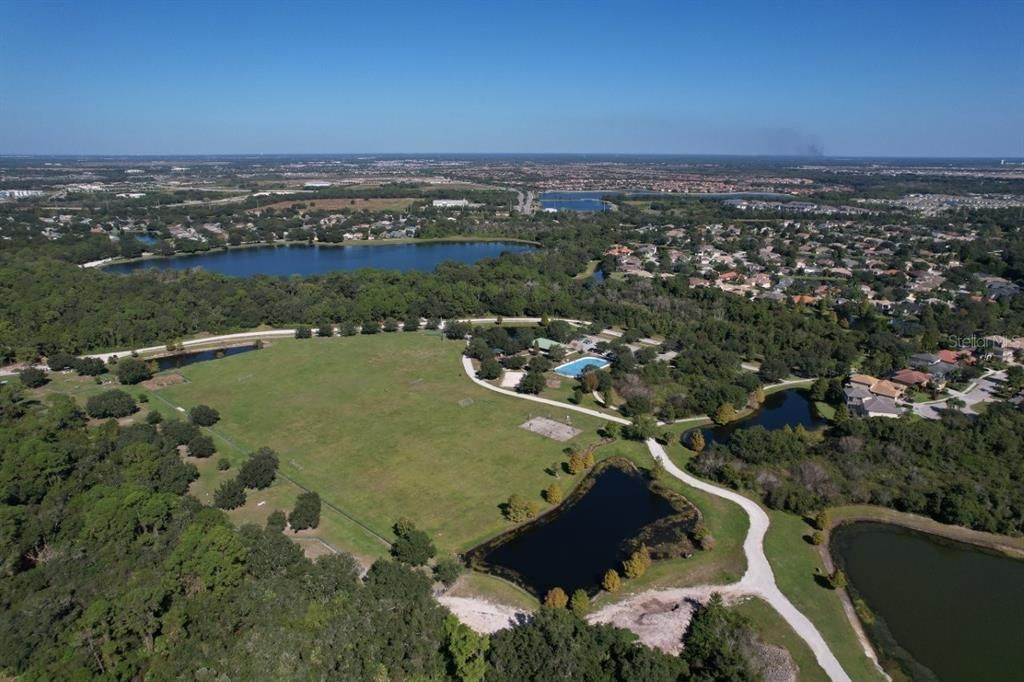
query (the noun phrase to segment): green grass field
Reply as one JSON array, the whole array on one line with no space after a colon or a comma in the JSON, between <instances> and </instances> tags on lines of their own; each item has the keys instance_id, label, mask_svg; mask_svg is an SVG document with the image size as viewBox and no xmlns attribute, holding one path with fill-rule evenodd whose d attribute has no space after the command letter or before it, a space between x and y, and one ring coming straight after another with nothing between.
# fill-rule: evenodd
<instances>
[{"instance_id":1,"label":"green grass field","mask_svg":"<svg viewBox=\"0 0 1024 682\"><path fill-rule=\"evenodd\" d=\"M334 545L373 556L387 548L345 514L387 539L394 520L406 515L431 534L442 551L462 551L508 527L498 508L513 492L539 501L541 490L553 480L544 469L563 459L566 445L585 446L596 442L600 420L546 406L514 400L482 390L466 378L460 363L461 344L422 334L383 334L345 338L278 341L264 350L186 367L181 372L189 382L155 392L154 399L187 408L204 402L220 410L222 419L212 431L227 445L222 452L240 461L244 453L266 444L281 453L281 473L302 487L318 491L351 529L336 535L326 530L323 535ZM584 432L568 443L559 443L517 427L538 414L562 421L568 416ZM602 457L621 454L645 464L648 456L641 443L617 442L596 452ZM196 489L208 493L215 483L202 481ZM574 480L563 473L563 486ZM268 503L262 518L273 509Z\"/></svg>"}]
</instances>

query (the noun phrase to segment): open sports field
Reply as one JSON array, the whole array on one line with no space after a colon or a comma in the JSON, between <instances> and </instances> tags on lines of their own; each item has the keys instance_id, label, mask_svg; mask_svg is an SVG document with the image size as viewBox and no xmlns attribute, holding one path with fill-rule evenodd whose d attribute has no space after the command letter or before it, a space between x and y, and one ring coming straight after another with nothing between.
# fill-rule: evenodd
<instances>
[{"instance_id":1,"label":"open sports field","mask_svg":"<svg viewBox=\"0 0 1024 682\"><path fill-rule=\"evenodd\" d=\"M380 198L353 198L311 199L305 200L301 198L276 202L263 207L263 210L270 208L277 209L286 209L296 204L304 204L308 210L315 210L338 211L344 209L352 211L366 210L371 211L399 211L404 210L418 200L411 198L394 198L382 197Z\"/></svg>"},{"instance_id":2,"label":"open sports field","mask_svg":"<svg viewBox=\"0 0 1024 682\"><path fill-rule=\"evenodd\" d=\"M505 397L475 386L464 374L460 361L463 344L422 333L394 333L340 338L277 341L262 350L189 366L180 371L189 382L152 393L165 410L205 403L221 411L221 421L213 428L221 454L238 461L249 451L265 444L280 452L282 478L269 492L250 491L250 503L232 515L241 520L261 521L275 508L290 503L301 486L317 491L326 503L320 536L334 546L364 555L386 552L386 545L344 515L349 515L388 540L391 526L398 517L407 516L430 533L441 551L461 551L508 527L498 508L514 492L534 501L553 479L544 469L565 459L563 449L570 444L581 448L596 442L602 421L571 412L571 423L583 432L565 444L518 428L531 417L544 416L564 422L569 411ZM645 464L650 460L642 444L618 441L595 452L601 458L620 453ZM234 475L209 466L195 488L204 499L221 479ZM560 480L566 489L577 480L563 472Z\"/></svg>"}]
</instances>

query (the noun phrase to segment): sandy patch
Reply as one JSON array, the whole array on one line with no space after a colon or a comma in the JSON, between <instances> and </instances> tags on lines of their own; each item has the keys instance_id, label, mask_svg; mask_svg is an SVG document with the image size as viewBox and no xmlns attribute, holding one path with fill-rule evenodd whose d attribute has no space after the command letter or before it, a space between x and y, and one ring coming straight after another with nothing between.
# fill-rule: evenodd
<instances>
[{"instance_id":1,"label":"sandy patch","mask_svg":"<svg viewBox=\"0 0 1024 682\"><path fill-rule=\"evenodd\" d=\"M643 644L676 656L682 649L682 639L689 625L697 606L706 603L714 592L720 592L728 602L730 596L722 586L703 586L703 587L649 590L602 608L586 617L589 622L611 624L634 632Z\"/></svg>"},{"instance_id":2,"label":"sandy patch","mask_svg":"<svg viewBox=\"0 0 1024 682\"><path fill-rule=\"evenodd\" d=\"M461 597L445 595L438 597L439 603L447 608L463 623L475 631L482 634L490 634L525 621L529 618L529 613L506 605L496 604L479 598Z\"/></svg>"},{"instance_id":3,"label":"sandy patch","mask_svg":"<svg viewBox=\"0 0 1024 682\"><path fill-rule=\"evenodd\" d=\"M504 388L516 388L526 374L524 371L513 370L509 370L504 372L501 378L500 386Z\"/></svg>"}]
</instances>

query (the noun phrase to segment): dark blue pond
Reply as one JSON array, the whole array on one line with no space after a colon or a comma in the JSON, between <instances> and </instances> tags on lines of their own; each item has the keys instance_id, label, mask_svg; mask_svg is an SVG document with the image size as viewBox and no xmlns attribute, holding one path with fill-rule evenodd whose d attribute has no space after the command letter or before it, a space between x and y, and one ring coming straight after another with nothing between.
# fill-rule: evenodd
<instances>
[{"instance_id":1,"label":"dark blue pond","mask_svg":"<svg viewBox=\"0 0 1024 682\"><path fill-rule=\"evenodd\" d=\"M157 363L161 371L179 368L197 363L221 358L256 350L256 345L247 345L228 348L183 353L157 358Z\"/></svg>"},{"instance_id":2,"label":"dark blue pond","mask_svg":"<svg viewBox=\"0 0 1024 682\"><path fill-rule=\"evenodd\" d=\"M807 391L800 389L790 389L769 395L759 410L748 417L722 426L702 429L706 446L714 444L727 444L735 431L756 426L761 426L769 430L782 428L788 425L794 429L799 425L810 431L827 425L828 421L817 415Z\"/></svg>"},{"instance_id":3,"label":"dark blue pond","mask_svg":"<svg viewBox=\"0 0 1024 682\"><path fill-rule=\"evenodd\" d=\"M314 275L337 271L353 271L365 268L404 271L432 272L439 264L449 261L472 264L484 259L494 258L506 252L525 252L536 248L527 244L507 242L429 242L399 244L339 246L270 246L232 249L201 254L158 258L111 265L105 268L108 272L126 273L150 269L182 269L198 268L233 276L245 277L261 274L277 276Z\"/></svg>"},{"instance_id":4,"label":"dark blue pond","mask_svg":"<svg viewBox=\"0 0 1024 682\"><path fill-rule=\"evenodd\" d=\"M561 510L541 519L528 527L521 533L485 550L479 559L494 572L517 582L541 598L553 587L558 586L570 594L577 589L595 591L603 574L610 568L620 569L620 563L625 557L622 545L638 534L645 526L675 513L671 503L667 498L652 491L643 475L612 466L597 473L593 485L584 495Z\"/></svg>"}]
</instances>

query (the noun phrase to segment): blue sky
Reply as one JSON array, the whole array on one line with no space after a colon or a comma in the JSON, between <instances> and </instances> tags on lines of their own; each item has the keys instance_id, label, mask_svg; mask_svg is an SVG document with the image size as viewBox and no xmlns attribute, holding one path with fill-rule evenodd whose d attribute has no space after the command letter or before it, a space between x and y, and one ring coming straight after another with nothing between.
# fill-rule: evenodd
<instances>
[{"instance_id":1,"label":"blue sky","mask_svg":"<svg viewBox=\"0 0 1024 682\"><path fill-rule=\"evenodd\" d=\"M1024 156L1024 2L1014 0L731 3L707 2L395 2L63 2L0 0L0 153L149 154L404 152L519 152L797 154L819 149L828 155Z\"/></svg>"}]
</instances>

